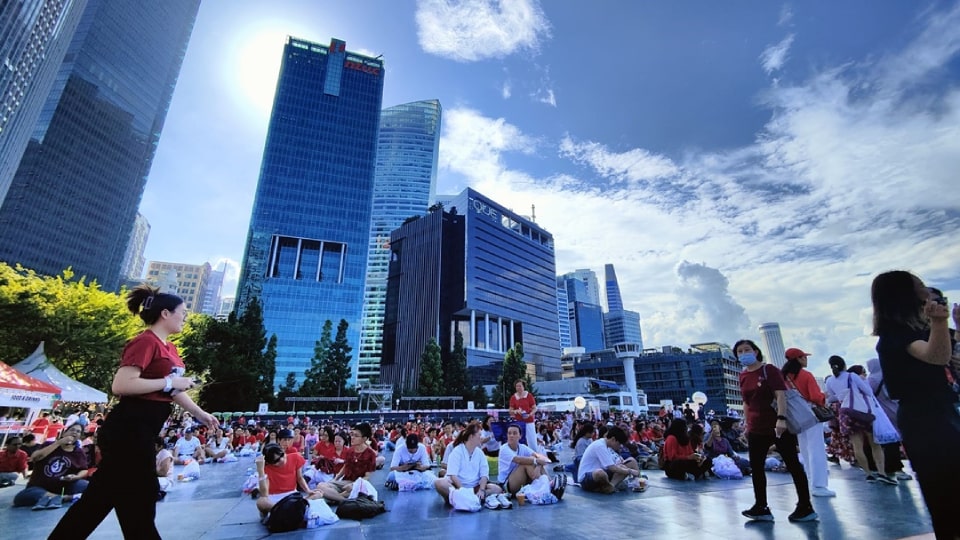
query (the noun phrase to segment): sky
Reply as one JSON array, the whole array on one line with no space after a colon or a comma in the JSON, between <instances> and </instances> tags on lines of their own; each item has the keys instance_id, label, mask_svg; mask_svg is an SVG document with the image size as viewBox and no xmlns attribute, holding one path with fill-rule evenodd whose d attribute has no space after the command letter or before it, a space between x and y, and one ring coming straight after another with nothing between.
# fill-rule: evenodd
<instances>
[{"instance_id":1,"label":"sky","mask_svg":"<svg viewBox=\"0 0 960 540\"><path fill-rule=\"evenodd\" d=\"M869 289L872 278L885 270L908 269L960 301L960 113L960 2L675 2L645 1L551 2L532 0L419 0L415 1L203 0L140 207L151 224L146 260L227 263L233 277L223 294L230 294L243 253L283 46L287 35L326 44L334 37L345 40L349 50L385 59L384 107L425 99L439 99L443 107L437 194L454 194L469 186L524 215L531 215L554 235L558 274L589 267L601 278L605 262L615 264L626 308L640 312L645 348L759 337L758 324L779 321L786 346L806 350L814 374L827 375L827 357L839 353L851 365L875 357Z\"/></svg>"}]
</instances>

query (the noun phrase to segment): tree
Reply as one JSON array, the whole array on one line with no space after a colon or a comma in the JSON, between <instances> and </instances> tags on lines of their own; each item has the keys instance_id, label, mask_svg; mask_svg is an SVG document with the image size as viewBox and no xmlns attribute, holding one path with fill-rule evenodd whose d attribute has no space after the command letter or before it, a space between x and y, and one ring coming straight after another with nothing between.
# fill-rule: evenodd
<instances>
[{"instance_id":1,"label":"tree","mask_svg":"<svg viewBox=\"0 0 960 540\"><path fill-rule=\"evenodd\" d=\"M474 401L476 407L481 409L486 407L486 404L490 402L490 397L483 385L478 384L471 389L467 397L467 401Z\"/></svg>"},{"instance_id":2,"label":"tree","mask_svg":"<svg viewBox=\"0 0 960 540\"><path fill-rule=\"evenodd\" d=\"M305 372L305 379L300 389L300 394L306 397L326 395L323 388L324 372L332 343L332 321L327 319L322 328L320 340L316 341L314 351L314 355L311 360L311 366Z\"/></svg>"},{"instance_id":3,"label":"tree","mask_svg":"<svg viewBox=\"0 0 960 540\"><path fill-rule=\"evenodd\" d=\"M180 333L171 336L170 340L176 345L189 373L196 377L205 378L208 374L216 356L216 348L218 344L209 342L208 337L212 326L218 323L214 318L204 314L191 314L187 319L183 329Z\"/></svg>"},{"instance_id":4,"label":"tree","mask_svg":"<svg viewBox=\"0 0 960 540\"><path fill-rule=\"evenodd\" d=\"M469 377L467 369L467 360L464 348L463 335L458 329L455 333L454 345L453 349L446 357L446 362L444 363L443 370L446 395L453 396L461 396L466 400L472 389L470 385Z\"/></svg>"},{"instance_id":5,"label":"tree","mask_svg":"<svg viewBox=\"0 0 960 540\"><path fill-rule=\"evenodd\" d=\"M443 371L441 363L441 350L435 339L431 338L425 346L421 357L419 378L418 381L418 394L422 396L436 396L443 395L444 387L444 382Z\"/></svg>"},{"instance_id":6,"label":"tree","mask_svg":"<svg viewBox=\"0 0 960 540\"><path fill-rule=\"evenodd\" d=\"M523 348L521 343L516 343L514 347L507 352L504 359L502 370L493 393L493 400L496 405L502 407L507 407L509 404L509 398L514 390L514 385L517 380L523 380L527 390L535 395L532 380L526 368L526 364L523 360Z\"/></svg>"},{"instance_id":7,"label":"tree","mask_svg":"<svg viewBox=\"0 0 960 540\"><path fill-rule=\"evenodd\" d=\"M69 267L59 276L41 276L19 265L15 268L0 262L0 358L19 360L32 353L42 341L45 345L45 352L50 361L67 375L93 387L108 391L125 343L143 329L143 323L127 311L124 298L119 294L102 291L96 282L87 283L85 277L77 278Z\"/></svg>"},{"instance_id":8,"label":"tree","mask_svg":"<svg viewBox=\"0 0 960 540\"><path fill-rule=\"evenodd\" d=\"M206 410L222 411L255 409L260 402L269 401L273 393L273 377L275 365L268 366L264 350L267 346L266 332L263 325L262 312L258 299L253 298L239 318L233 312L226 322L218 322L208 328L207 341L215 347L216 353L211 364L208 381L201 390L200 397L201 404ZM276 344L272 349L275 356ZM272 365L275 357L269 360Z\"/></svg>"},{"instance_id":9,"label":"tree","mask_svg":"<svg viewBox=\"0 0 960 540\"><path fill-rule=\"evenodd\" d=\"M280 387L276 395L274 406L274 410L283 411L290 410L289 404L285 399L289 397L294 397L300 394L297 382L296 375L294 372L289 372L284 382Z\"/></svg>"},{"instance_id":10,"label":"tree","mask_svg":"<svg viewBox=\"0 0 960 540\"><path fill-rule=\"evenodd\" d=\"M331 390L330 396L344 397L357 394L352 387L348 388L347 383L351 375L350 364L352 360L352 349L347 340L348 321L341 319L333 342L330 347L324 372L326 384L334 386L335 393Z\"/></svg>"},{"instance_id":11,"label":"tree","mask_svg":"<svg viewBox=\"0 0 960 540\"><path fill-rule=\"evenodd\" d=\"M258 385L260 392L259 403L268 403L272 401L274 397L274 389L276 373L277 343L277 335L273 333L268 341L267 349L262 358L261 368L259 372Z\"/></svg>"}]
</instances>

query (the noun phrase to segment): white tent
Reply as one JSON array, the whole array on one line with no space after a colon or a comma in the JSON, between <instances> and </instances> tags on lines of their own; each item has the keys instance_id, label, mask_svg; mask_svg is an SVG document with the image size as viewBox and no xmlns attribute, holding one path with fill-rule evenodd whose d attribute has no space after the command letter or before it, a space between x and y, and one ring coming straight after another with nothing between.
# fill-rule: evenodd
<instances>
[{"instance_id":1,"label":"white tent","mask_svg":"<svg viewBox=\"0 0 960 540\"><path fill-rule=\"evenodd\" d=\"M83 402L104 403L108 401L107 394L73 379L63 373L53 365L45 355L43 342L41 342L37 349L28 357L12 367L18 371L40 380L51 384L61 389L61 400L68 402Z\"/></svg>"}]
</instances>

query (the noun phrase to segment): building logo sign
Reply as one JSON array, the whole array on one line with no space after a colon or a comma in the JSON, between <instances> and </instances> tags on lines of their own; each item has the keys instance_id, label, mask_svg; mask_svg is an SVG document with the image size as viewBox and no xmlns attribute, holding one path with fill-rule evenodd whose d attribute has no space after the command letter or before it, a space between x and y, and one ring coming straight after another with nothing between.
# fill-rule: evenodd
<instances>
[{"instance_id":1,"label":"building logo sign","mask_svg":"<svg viewBox=\"0 0 960 540\"><path fill-rule=\"evenodd\" d=\"M351 61L347 60L344 65L346 68L360 71L374 75L379 76L380 72L379 68L367 65L363 63Z\"/></svg>"},{"instance_id":2,"label":"building logo sign","mask_svg":"<svg viewBox=\"0 0 960 540\"><path fill-rule=\"evenodd\" d=\"M479 214L489 216L492 220L499 221L500 217L499 211L482 200L474 198L470 198L470 205L475 212Z\"/></svg>"}]
</instances>

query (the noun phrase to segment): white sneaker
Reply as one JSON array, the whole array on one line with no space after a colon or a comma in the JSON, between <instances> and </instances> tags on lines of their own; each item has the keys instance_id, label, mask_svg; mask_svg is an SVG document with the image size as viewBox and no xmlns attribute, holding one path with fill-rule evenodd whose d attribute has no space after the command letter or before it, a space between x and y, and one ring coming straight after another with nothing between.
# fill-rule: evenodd
<instances>
[{"instance_id":1,"label":"white sneaker","mask_svg":"<svg viewBox=\"0 0 960 540\"><path fill-rule=\"evenodd\" d=\"M494 510L500 510L501 506L498 499L494 494L489 496L485 497L485 505L487 509Z\"/></svg>"},{"instance_id":2,"label":"white sneaker","mask_svg":"<svg viewBox=\"0 0 960 540\"><path fill-rule=\"evenodd\" d=\"M914 480L913 479L913 477L909 474L903 471L900 471L896 473L896 479L900 481Z\"/></svg>"},{"instance_id":3,"label":"white sneaker","mask_svg":"<svg viewBox=\"0 0 960 540\"><path fill-rule=\"evenodd\" d=\"M501 509L511 509L513 505L505 493L502 493L495 496L497 500Z\"/></svg>"},{"instance_id":4,"label":"white sneaker","mask_svg":"<svg viewBox=\"0 0 960 540\"><path fill-rule=\"evenodd\" d=\"M811 490L811 495L817 497L835 497L836 493L828 488L822 487L818 487Z\"/></svg>"}]
</instances>

